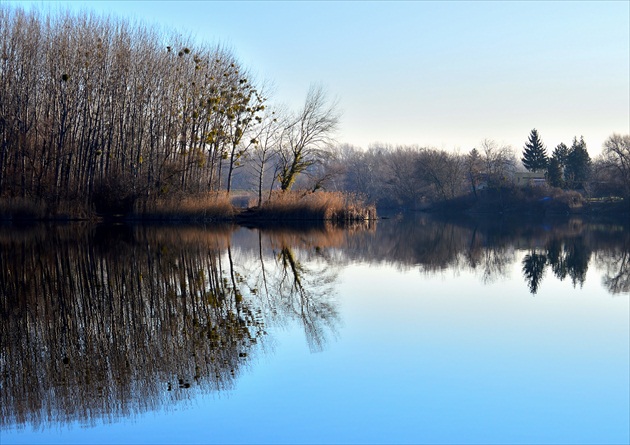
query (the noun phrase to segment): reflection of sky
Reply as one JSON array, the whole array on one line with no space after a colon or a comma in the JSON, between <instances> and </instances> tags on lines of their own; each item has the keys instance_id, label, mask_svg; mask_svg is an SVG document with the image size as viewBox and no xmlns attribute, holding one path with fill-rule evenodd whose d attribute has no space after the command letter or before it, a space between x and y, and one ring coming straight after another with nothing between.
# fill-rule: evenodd
<instances>
[{"instance_id":1,"label":"reflection of sky","mask_svg":"<svg viewBox=\"0 0 630 445\"><path fill-rule=\"evenodd\" d=\"M150 413L110 425L19 434L2 432L2 443L57 442L61 443L118 442L173 443L177 442L222 443L376 442L397 443L623 443L629 441L629 301L626 295L613 296L604 291L593 267L582 290L547 274L536 297L530 294L520 273L520 253L509 275L484 286L474 273L446 271L440 275L429 275L413 270L402 272L387 266L351 265L340 272L337 291L342 321L336 336L321 353L310 354L302 329L294 324L272 334L277 342L273 353L258 356L229 393L205 395L166 412Z\"/></svg>"}]
</instances>

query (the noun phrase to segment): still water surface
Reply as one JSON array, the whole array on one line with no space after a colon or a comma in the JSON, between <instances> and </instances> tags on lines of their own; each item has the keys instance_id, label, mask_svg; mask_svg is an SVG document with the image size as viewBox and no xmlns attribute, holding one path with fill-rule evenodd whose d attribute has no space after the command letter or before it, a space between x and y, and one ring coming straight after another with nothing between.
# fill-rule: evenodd
<instances>
[{"instance_id":1,"label":"still water surface","mask_svg":"<svg viewBox=\"0 0 630 445\"><path fill-rule=\"evenodd\" d=\"M439 221L418 217L379 221L375 227L341 230L330 228L255 230L226 226L218 227L38 226L0 229L1 405L1 443L629 443L630 437L629 338L630 258L630 229L621 225L594 224L578 220L524 224Z\"/></svg>"}]
</instances>

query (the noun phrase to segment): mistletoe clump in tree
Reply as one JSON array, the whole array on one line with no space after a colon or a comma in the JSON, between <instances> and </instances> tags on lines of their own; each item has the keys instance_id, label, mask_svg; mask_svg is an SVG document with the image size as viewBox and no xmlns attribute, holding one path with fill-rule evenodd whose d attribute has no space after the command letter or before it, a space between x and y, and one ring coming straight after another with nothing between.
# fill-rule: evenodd
<instances>
[{"instance_id":1,"label":"mistletoe clump in tree","mask_svg":"<svg viewBox=\"0 0 630 445\"><path fill-rule=\"evenodd\" d=\"M548 163L548 159L545 146L542 141L536 129L532 129L527 142L524 148L522 162L525 167L528 171L541 171L546 169Z\"/></svg>"}]
</instances>

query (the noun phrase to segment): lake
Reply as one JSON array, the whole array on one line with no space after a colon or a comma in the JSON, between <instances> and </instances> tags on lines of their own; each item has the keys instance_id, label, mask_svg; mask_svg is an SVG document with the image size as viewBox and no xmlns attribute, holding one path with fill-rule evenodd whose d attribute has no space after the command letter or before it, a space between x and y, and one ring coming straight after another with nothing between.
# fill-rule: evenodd
<instances>
[{"instance_id":1,"label":"lake","mask_svg":"<svg viewBox=\"0 0 630 445\"><path fill-rule=\"evenodd\" d=\"M0 226L1 406L1 444L26 443L524 443L628 443L630 439L630 227L624 224L596 223L578 219L530 222L435 219L422 214L341 230L325 224L304 228L249 229L236 226L144 226L75 224Z\"/></svg>"}]
</instances>

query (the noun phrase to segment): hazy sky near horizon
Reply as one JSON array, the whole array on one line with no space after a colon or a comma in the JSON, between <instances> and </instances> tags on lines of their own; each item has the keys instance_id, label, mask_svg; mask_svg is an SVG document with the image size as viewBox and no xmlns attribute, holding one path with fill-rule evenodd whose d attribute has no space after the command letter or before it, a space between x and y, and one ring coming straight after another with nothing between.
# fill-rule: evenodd
<instances>
[{"instance_id":1,"label":"hazy sky near horizon","mask_svg":"<svg viewBox=\"0 0 630 445\"><path fill-rule=\"evenodd\" d=\"M321 83L332 97L336 97L343 114L337 140L366 148L372 143L410 144L468 151L486 138L511 145L520 153L531 129L536 127L550 152L560 141L569 145L574 137L583 135L592 156L598 154L605 139L613 133L630 134L630 1L346 1L227 1L58 1L54 2L7 2L40 6L43 10L61 8L92 10L177 31L198 41L223 44L232 50L243 65L250 69L258 80L272 82L275 87L271 101L299 108L311 83Z\"/></svg>"}]
</instances>

